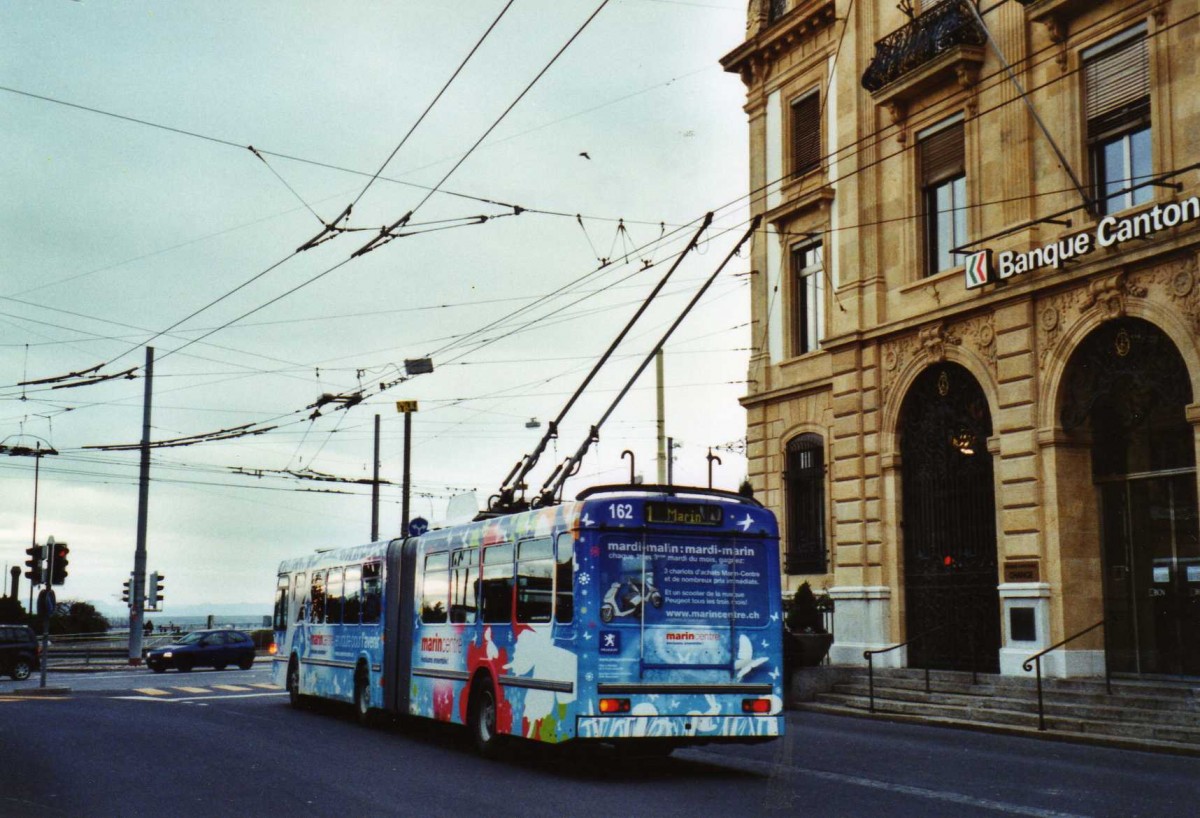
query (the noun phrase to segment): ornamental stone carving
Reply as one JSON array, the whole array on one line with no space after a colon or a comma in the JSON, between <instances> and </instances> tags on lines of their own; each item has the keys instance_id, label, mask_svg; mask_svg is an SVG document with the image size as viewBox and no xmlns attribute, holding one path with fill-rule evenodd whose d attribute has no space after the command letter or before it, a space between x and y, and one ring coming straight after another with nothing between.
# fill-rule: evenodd
<instances>
[{"instance_id":1,"label":"ornamental stone carving","mask_svg":"<svg viewBox=\"0 0 1200 818\"><path fill-rule=\"evenodd\" d=\"M1144 297L1147 293L1146 288L1128 281L1123 271L1092 280L1089 284L1081 305L1084 310L1096 307L1100 310L1105 320L1109 320L1125 316L1127 308L1127 296Z\"/></svg>"},{"instance_id":2,"label":"ornamental stone carving","mask_svg":"<svg viewBox=\"0 0 1200 818\"><path fill-rule=\"evenodd\" d=\"M949 334L954 337L966 340L969 345L989 367L995 376L997 369L997 361L994 322L992 314L987 314L956 324L950 329Z\"/></svg>"},{"instance_id":3,"label":"ornamental stone carving","mask_svg":"<svg viewBox=\"0 0 1200 818\"><path fill-rule=\"evenodd\" d=\"M920 328L918 336L920 346L926 356L931 362L938 363L944 361L946 356L946 344L957 345L961 344L961 339L947 332L946 328L939 324Z\"/></svg>"},{"instance_id":4,"label":"ornamental stone carving","mask_svg":"<svg viewBox=\"0 0 1200 818\"><path fill-rule=\"evenodd\" d=\"M1169 303L1183 315L1194 331L1200 334L1200 284L1197 280L1198 275L1196 255L1190 254L1177 256L1151 268L1144 269L1130 275L1131 283L1147 293L1148 298L1164 303Z\"/></svg>"}]
</instances>

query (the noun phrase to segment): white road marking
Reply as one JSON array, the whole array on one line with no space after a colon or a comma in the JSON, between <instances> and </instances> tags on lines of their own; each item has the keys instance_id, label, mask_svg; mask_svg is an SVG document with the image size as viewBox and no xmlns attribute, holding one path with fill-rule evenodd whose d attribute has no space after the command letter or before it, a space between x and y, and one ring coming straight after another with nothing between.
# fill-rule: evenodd
<instances>
[{"instance_id":1,"label":"white road marking","mask_svg":"<svg viewBox=\"0 0 1200 818\"><path fill-rule=\"evenodd\" d=\"M1010 815L1029 816L1033 818L1088 818L1082 815L980 798L955 792L919 787L829 771L816 770L726 755L698 749L690 749L676 754L680 758L702 756L704 761L766 774L773 776L788 775L807 776L844 784L874 789L936 801L952 803L975 809L985 809Z\"/></svg>"}]
</instances>

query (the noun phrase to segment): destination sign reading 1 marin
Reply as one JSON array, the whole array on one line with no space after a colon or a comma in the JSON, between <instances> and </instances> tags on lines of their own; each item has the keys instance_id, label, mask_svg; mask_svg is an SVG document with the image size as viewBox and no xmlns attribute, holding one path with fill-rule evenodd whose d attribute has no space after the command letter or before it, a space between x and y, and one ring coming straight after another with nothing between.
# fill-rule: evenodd
<instances>
[{"instance_id":1,"label":"destination sign reading 1 marin","mask_svg":"<svg viewBox=\"0 0 1200 818\"><path fill-rule=\"evenodd\" d=\"M645 505L645 515L647 523L679 524L686 525L719 526L723 523L723 509L718 506L695 503L661 502L648 501Z\"/></svg>"},{"instance_id":2,"label":"destination sign reading 1 marin","mask_svg":"<svg viewBox=\"0 0 1200 818\"><path fill-rule=\"evenodd\" d=\"M1158 205L1138 213L1121 217L1107 216L1101 219L1094 232L1087 232L1070 235L1050 244L1024 252L1004 251L994 254L992 250L984 250L968 255L965 267L965 285L968 290L1045 267L1060 269L1064 263L1081 258L1100 248L1107 248L1135 238L1143 238L1161 230L1200 220L1200 197L1191 197L1181 202Z\"/></svg>"}]
</instances>

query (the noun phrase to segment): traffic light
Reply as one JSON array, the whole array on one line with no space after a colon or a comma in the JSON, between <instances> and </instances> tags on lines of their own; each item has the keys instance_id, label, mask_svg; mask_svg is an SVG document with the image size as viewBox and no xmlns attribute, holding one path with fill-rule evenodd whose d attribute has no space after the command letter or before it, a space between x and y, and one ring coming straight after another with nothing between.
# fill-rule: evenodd
<instances>
[{"instance_id":1,"label":"traffic light","mask_svg":"<svg viewBox=\"0 0 1200 818\"><path fill-rule=\"evenodd\" d=\"M50 584L55 585L63 585L68 574L67 573L69 546L65 543L56 543L50 546L53 550L52 559L50 563Z\"/></svg>"},{"instance_id":2,"label":"traffic light","mask_svg":"<svg viewBox=\"0 0 1200 818\"><path fill-rule=\"evenodd\" d=\"M30 558L25 562L27 569L24 576L30 580L32 585L40 585L43 581L43 567L42 562L44 558L44 547L35 545L26 549L26 553Z\"/></svg>"},{"instance_id":3,"label":"traffic light","mask_svg":"<svg viewBox=\"0 0 1200 818\"><path fill-rule=\"evenodd\" d=\"M166 578L156 572L152 572L149 577L148 592L149 597L148 602L150 608L158 608L163 598L163 580Z\"/></svg>"},{"instance_id":4,"label":"traffic light","mask_svg":"<svg viewBox=\"0 0 1200 818\"><path fill-rule=\"evenodd\" d=\"M131 578L124 581L123 585L122 600L125 604L130 604L132 599L132 575Z\"/></svg>"}]
</instances>

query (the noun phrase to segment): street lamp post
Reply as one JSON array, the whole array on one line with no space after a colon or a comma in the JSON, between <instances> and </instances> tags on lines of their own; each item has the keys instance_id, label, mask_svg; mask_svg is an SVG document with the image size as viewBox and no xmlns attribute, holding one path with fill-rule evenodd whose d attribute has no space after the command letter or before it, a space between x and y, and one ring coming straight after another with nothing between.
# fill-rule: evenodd
<instances>
[{"instance_id":1,"label":"street lamp post","mask_svg":"<svg viewBox=\"0 0 1200 818\"><path fill-rule=\"evenodd\" d=\"M40 471L40 461L42 457L60 454L49 443L34 437L35 444L32 448L26 445L8 445L7 441L12 438L6 438L4 442L0 442L0 454L6 454L10 456L26 456L35 458L35 473L33 507L32 538L31 546L37 547L37 517ZM33 611L33 589L34 585L31 581L29 596L29 612ZM47 443L46 448L42 447L43 442Z\"/></svg>"}]
</instances>

